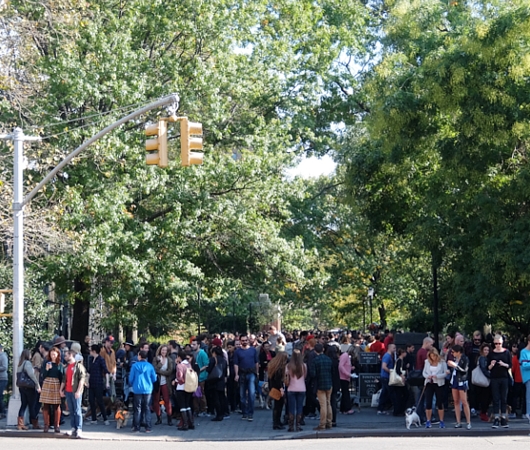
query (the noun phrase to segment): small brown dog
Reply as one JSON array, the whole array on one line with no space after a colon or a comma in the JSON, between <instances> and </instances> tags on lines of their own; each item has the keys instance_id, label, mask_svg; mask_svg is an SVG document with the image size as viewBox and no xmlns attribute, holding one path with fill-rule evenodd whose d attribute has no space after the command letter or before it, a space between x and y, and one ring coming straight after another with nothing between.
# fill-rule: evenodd
<instances>
[{"instance_id":1,"label":"small brown dog","mask_svg":"<svg viewBox=\"0 0 530 450\"><path fill-rule=\"evenodd\" d=\"M115 405L114 405L116 409L115 417L116 421L116 429L118 429L123 428L127 426L129 416L129 412L125 408L125 404L121 401L116 401Z\"/></svg>"},{"instance_id":2,"label":"small brown dog","mask_svg":"<svg viewBox=\"0 0 530 450\"><path fill-rule=\"evenodd\" d=\"M103 397L103 401L106 411L107 418L111 415L112 411L115 410L114 405L110 397ZM89 406L86 413L85 414L84 419L87 420L91 420L92 413L91 410L90 406ZM96 417L101 412L99 407L100 406L96 404Z\"/></svg>"}]
</instances>

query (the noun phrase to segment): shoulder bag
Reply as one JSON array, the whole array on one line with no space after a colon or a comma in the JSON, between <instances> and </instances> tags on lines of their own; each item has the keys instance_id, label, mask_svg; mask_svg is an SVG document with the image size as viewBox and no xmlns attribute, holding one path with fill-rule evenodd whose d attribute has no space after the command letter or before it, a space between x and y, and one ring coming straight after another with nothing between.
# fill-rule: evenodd
<instances>
[{"instance_id":1,"label":"shoulder bag","mask_svg":"<svg viewBox=\"0 0 530 450\"><path fill-rule=\"evenodd\" d=\"M22 388L30 388L35 389L35 384L33 381L29 376L26 371L25 366L25 362L24 365L21 371L17 373L17 379L16 383L17 387Z\"/></svg>"},{"instance_id":2,"label":"shoulder bag","mask_svg":"<svg viewBox=\"0 0 530 450\"><path fill-rule=\"evenodd\" d=\"M405 386L405 383L400 375L398 375L395 369L391 369L390 372L389 381L389 385L392 386L401 387Z\"/></svg>"},{"instance_id":3,"label":"shoulder bag","mask_svg":"<svg viewBox=\"0 0 530 450\"><path fill-rule=\"evenodd\" d=\"M217 358L216 360L216 364L213 368L212 370L209 374L207 379L208 381L212 381L219 380L222 376L222 370L219 364L217 364Z\"/></svg>"},{"instance_id":4,"label":"shoulder bag","mask_svg":"<svg viewBox=\"0 0 530 450\"><path fill-rule=\"evenodd\" d=\"M490 379L487 378L482 371L479 365L472 371L472 384L481 387L488 387L490 384Z\"/></svg>"}]
</instances>

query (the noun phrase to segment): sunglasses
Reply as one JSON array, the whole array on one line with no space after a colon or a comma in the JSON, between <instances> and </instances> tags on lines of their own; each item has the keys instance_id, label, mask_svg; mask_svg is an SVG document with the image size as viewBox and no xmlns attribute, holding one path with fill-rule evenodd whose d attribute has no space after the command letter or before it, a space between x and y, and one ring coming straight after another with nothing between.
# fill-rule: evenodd
<instances>
[{"instance_id":1,"label":"sunglasses","mask_svg":"<svg viewBox=\"0 0 530 450\"><path fill-rule=\"evenodd\" d=\"M503 344L499 342L495 342L494 345L501 345Z\"/></svg>"}]
</instances>

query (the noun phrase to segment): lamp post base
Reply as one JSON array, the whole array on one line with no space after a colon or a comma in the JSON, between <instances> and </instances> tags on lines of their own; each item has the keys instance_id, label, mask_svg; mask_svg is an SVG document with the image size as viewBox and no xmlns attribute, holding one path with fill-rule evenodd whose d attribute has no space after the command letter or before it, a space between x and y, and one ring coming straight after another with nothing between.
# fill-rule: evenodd
<instances>
[{"instance_id":1,"label":"lamp post base","mask_svg":"<svg viewBox=\"0 0 530 450\"><path fill-rule=\"evenodd\" d=\"M10 398L8 405L7 423L5 424L8 426L17 426L18 420L18 415L21 405L21 401L20 397L15 398L13 395Z\"/></svg>"}]
</instances>

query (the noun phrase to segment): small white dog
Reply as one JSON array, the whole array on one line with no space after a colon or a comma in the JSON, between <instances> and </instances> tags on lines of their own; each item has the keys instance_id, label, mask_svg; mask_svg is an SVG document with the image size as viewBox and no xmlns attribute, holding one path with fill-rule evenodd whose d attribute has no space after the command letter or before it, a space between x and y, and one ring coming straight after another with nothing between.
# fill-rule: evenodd
<instances>
[{"instance_id":1,"label":"small white dog","mask_svg":"<svg viewBox=\"0 0 530 450\"><path fill-rule=\"evenodd\" d=\"M413 408L408 408L406 411L406 428L410 430L411 425L415 425L416 427L420 427L421 423L419 416L416 412L416 407L411 407Z\"/></svg>"}]
</instances>

